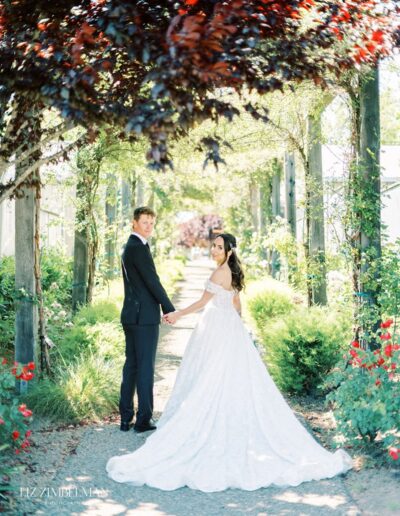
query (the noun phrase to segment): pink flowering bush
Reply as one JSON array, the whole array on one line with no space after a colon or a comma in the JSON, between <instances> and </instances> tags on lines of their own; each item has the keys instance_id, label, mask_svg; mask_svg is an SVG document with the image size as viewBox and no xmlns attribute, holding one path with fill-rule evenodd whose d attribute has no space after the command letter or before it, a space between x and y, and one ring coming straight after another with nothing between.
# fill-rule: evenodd
<instances>
[{"instance_id":1,"label":"pink flowering bush","mask_svg":"<svg viewBox=\"0 0 400 516\"><path fill-rule=\"evenodd\" d=\"M389 319L381 324L380 335L381 347L374 351L363 349L358 341L353 341L338 368L329 376L326 386L334 390L327 396L328 402L332 403L338 430L349 443L358 444L363 442L376 444L385 448L393 460L399 460L400 454L400 344L396 342L390 331L393 321Z\"/></svg>"}]
</instances>

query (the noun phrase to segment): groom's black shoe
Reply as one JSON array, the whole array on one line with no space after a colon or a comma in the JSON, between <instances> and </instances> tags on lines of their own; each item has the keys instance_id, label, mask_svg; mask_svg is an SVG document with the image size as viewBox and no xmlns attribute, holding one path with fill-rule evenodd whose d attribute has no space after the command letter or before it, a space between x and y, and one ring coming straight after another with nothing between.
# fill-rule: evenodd
<instances>
[{"instance_id":1,"label":"groom's black shoe","mask_svg":"<svg viewBox=\"0 0 400 516\"><path fill-rule=\"evenodd\" d=\"M141 433L149 431L154 430L157 428L153 420L151 420L147 423L142 425L137 425L135 424L134 428L135 432L140 433Z\"/></svg>"},{"instance_id":2,"label":"groom's black shoe","mask_svg":"<svg viewBox=\"0 0 400 516\"><path fill-rule=\"evenodd\" d=\"M127 422L121 421L120 426L120 430L125 432L130 430L130 429L133 425L133 423L129 422Z\"/></svg>"}]
</instances>

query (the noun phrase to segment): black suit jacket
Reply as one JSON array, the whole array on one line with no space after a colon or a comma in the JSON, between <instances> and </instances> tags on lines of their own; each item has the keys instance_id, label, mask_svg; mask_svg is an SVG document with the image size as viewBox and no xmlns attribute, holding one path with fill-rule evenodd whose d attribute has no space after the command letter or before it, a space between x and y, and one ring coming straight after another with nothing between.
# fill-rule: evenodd
<instances>
[{"instance_id":1,"label":"black suit jacket","mask_svg":"<svg viewBox=\"0 0 400 516\"><path fill-rule=\"evenodd\" d=\"M161 284L159 277L156 271L155 265L148 246L144 244L136 235L131 235L128 240L123 252L122 257L123 261L122 268L125 295L123 307L121 314L121 324L126 325L136 324L139 325L155 325L160 323L160 304L164 314L175 310L165 290Z\"/></svg>"}]
</instances>

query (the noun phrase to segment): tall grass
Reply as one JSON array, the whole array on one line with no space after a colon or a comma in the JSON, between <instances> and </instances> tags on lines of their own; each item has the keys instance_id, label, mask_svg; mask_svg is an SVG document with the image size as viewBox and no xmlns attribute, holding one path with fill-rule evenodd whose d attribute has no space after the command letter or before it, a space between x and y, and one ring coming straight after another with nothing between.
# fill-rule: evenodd
<instances>
[{"instance_id":1,"label":"tall grass","mask_svg":"<svg viewBox=\"0 0 400 516\"><path fill-rule=\"evenodd\" d=\"M98 356L91 353L83 354L69 363L59 363L55 369L54 380L47 378L42 380L25 397L27 404L33 409L36 416L45 416L53 420L65 422L77 422L85 420L98 420L116 410L118 406L119 390L121 377L122 359L118 360L106 361L103 356Z\"/></svg>"}]
</instances>

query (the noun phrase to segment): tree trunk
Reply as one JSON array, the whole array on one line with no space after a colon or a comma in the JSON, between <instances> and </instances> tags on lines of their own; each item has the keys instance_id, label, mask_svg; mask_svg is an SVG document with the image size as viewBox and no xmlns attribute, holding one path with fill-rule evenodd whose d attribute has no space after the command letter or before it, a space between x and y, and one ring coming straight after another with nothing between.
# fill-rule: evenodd
<instances>
[{"instance_id":1,"label":"tree trunk","mask_svg":"<svg viewBox=\"0 0 400 516\"><path fill-rule=\"evenodd\" d=\"M260 229L261 224L260 203L261 200L260 195L260 188L255 180L251 180L251 182L249 186L250 190L250 208L252 220L253 231L257 233Z\"/></svg>"},{"instance_id":2,"label":"tree trunk","mask_svg":"<svg viewBox=\"0 0 400 516\"><path fill-rule=\"evenodd\" d=\"M114 275L115 269L116 242L117 238L117 229L116 225L117 211L117 188L116 177L110 173L108 176L108 184L106 194L106 203L105 207L106 221L106 233L105 248L107 263L107 275L108 279L112 279Z\"/></svg>"},{"instance_id":3,"label":"tree trunk","mask_svg":"<svg viewBox=\"0 0 400 516\"><path fill-rule=\"evenodd\" d=\"M360 191L362 206L361 215L362 219L360 240L362 260L360 281L361 291L365 312L363 319L368 319L368 327L364 329L371 349L377 349L379 345L374 338L373 334L379 327L381 314L379 304L380 282L381 236L381 195L380 172L380 114L379 91L379 71L377 67L361 79L360 90L360 115L361 119L360 134L360 165L359 170L362 187Z\"/></svg>"},{"instance_id":4,"label":"tree trunk","mask_svg":"<svg viewBox=\"0 0 400 516\"><path fill-rule=\"evenodd\" d=\"M87 233L86 229L80 230L76 228L74 238L74 258L73 277L72 300L72 306L73 312L76 312L81 305L85 305L87 302L88 265L88 250Z\"/></svg>"},{"instance_id":5,"label":"tree trunk","mask_svg":"<svg viewBox=\"0 0 400 516\"><path fill-rule=\"evenodd\" d=\"M93 223L89 230L91 234L90 238L89 253L88 281L87 290L87 303L89 304L92 302L95 283L96 262L98 254L99 244L98 236L97 227L95 220L93 220Z\"/></svg>"},{"instance_id":6,"label":"tree trunk","mask_svg":"<svg viewBox=\"0 0 400 516\"><path fill-rule=\"evenodd\" d=\"M309 214L310 218L309 225L309 276L312 276L311 283L312 304L323 305L327 304L326 264L325 247L324 214L323 178L322 165L321 130L321 117L322 111L318 112L308 117L308 139L309 143L308 150L308 179L307 184L309 192Z\"/></svg>"},{"instance_id":7,"label":"tree trunk","mask_svg":"<svg viewBox=\"0 0 400 516\"><path fill-rule=\"evenodd\" d=\"M145 192L144 185L142 179L138 177L136 182L135 203L136 207L138 207L143 206L145 201L144 200Z\"/></svg>"},{"instance_id":8,"label":"tree trunk","mask_svg":"<svg viewBox=\"0 0 400 516\"><path fill-rule=\"evenodd\" d=\"M87 303L87 290L89 265L88 248L88 231L85 222L85 212L84 208L85 202L85 183L83 177L79 177L76 192L76 196L78 203L76 214L74 241L73 281L72 294L72 308L73 312L77 311L79 307ZM78 174L83 174L80 170Z\"/></svg>"},{"instance_id":9,"label":"tree trunk","mask_svg":"<svg viewBox=\"0 0 400 516\"><path fill-rule=\"evenodd\" d=\"M78 152L77 157L78 179L76 193L77 205L75 221L74 266L73 295L72 303L74 312L81 305L91 302L93 294L98 246L98 236L95 209L96 196L98 187L101 162L104 156L104 150L102 140Z\"/></svg>"},{"instance_id":10,"label":"tree trunk","mask_svg":"<svg viewBox=\"0 0 400 516\"><path fill-rule=\"evenodd\" d=\"M280 188L280 185L282 173L282 166L279 160L275 158L272 165L273 174L271 180L271 200L272 218L272 222L275 222L277 218L281 216ZM273 249L271 255L271 274L273 278L276 278L280 269L280 259L278 251L275 249Z\"/></svg>"},{"instance_id":11,"label":"tree trunk","mask_svg":"<svg viewBox=\"0 0 400 516\"><path fill-rule=\"evenodd\" d=\"M122 219L121 224L122 222L121 228L126 224L132 220L132 183L129 183L127 180L123 179L121 185L121 205Z\"/></svg>"},{"instance_id":12,"label":"tree trunk","mask_svg":"<svg viewBox=\"0 0 400 516\"><path fill-rule=\"evenodd\" d=\"M297 233L297 227L296 204L296 187L295 168L294 155L286 152L285 155L285 196L286 200L285 205L285 216L289 226L290 231L296 241Z\"/></svg>"}]
</instances>

